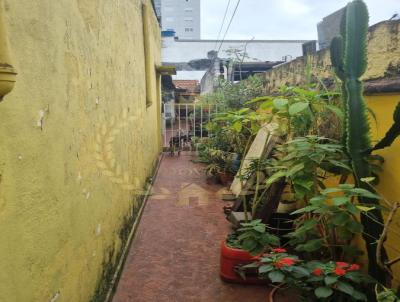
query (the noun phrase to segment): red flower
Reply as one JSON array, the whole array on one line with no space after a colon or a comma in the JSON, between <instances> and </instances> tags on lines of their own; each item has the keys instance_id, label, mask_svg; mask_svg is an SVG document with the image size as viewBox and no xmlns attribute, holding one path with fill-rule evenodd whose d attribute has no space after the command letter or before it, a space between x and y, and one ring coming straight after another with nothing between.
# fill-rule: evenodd
<instances>
[{"instance_id":1,"label":"red flower","mask_svg":"<svg viewBox=\"0 0 400 302\"><path fill-rule=\"evenodd\" d=\"M286 251L286 249L282 248L276 248L271 250L273 251L271 252L280 253L285 253Z\"/></svg>"},{"instance_id":2,"label":"red flower","mask_svg":"<svg viewBox=\"0 0 400 302\"><path fill-rule=\"evenodd\" d=\"M323 272L324 271L320 268L317 268L313 270L312 274L316 276L321 276L321 275Z\"/></svg>"},{"instance_id":3,"label":"red flower","mask_svg":"<svg viewBox=\"0 0 400 302\"><path fill-rule=\"evenodd\" d=\"M274 266L278 268L282 268L284 266L290 266L294 265L296 261L294 260L296 259L288 258L283 258L279 260L273 264Z\"/></svg>"},{"instance_id":4,"label":"red flower","mask_svg":"<svg viewBox=\"0 0 400 302\"><path fill-rule=\"evenodd\" d=\"M340 267L336 267L334 271L334 273L338 276L342 276L346 274L346 270L344 270L344 269Z\"/></svg>"},{"instance_id":5,"label":"red flower","mask_svg":"<svg viewBox=\"0 0 400 302\"><path fill-rule=\"evenodd\" d=\"M349 266L349 264L345 262L336 262L337 267L339 267L343 268Z\"/></svg>"},{"instance_id":6,"label":"red flower","mask_svg":"<svg viewBox=\"0 0 400 302\"><path fill-rule=\"evenodd\" d=\"M360 266L357 264L351 264L349 268L346 270L351 271L356 271L360 269Z\"/></svg>"}]
</instances>

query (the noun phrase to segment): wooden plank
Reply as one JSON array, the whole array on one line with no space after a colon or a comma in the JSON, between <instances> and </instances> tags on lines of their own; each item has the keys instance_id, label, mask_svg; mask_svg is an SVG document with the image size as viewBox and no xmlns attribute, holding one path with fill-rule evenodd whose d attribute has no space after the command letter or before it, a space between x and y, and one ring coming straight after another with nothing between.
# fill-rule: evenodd
<instances>
[{"instance_id":1,"label":"wooden plank","mask_svg":"<svg viewBox=\"0 0 400 302\"><path fill-rule=\"evenodd\" d=\"M241 180L239 175L243 175L250 165L253 160L262 158L264 156L269 156L279 138L274 134L277 127L277 124L266 124L260 129L255 138L244 159L240 169L237 173L234 180L231 185L230 189L232 193L238 197L242 195L243 191L250 186L252 181L254 182L254 180Z\"/></svg>"}]
</instances>

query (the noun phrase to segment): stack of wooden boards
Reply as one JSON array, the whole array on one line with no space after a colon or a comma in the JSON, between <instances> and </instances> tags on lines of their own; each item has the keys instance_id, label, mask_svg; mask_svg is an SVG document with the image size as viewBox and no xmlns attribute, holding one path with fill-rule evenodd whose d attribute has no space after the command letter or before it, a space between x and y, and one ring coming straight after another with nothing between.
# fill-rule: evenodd
<instances>
[{"instance_id":1,"label":"stack of wooden boards","mask_svg":"<svg viewBox=\"0 0 400 302\"><path fill-rule=\"evenodd\" d=\"M228 220L236 227L240 226L240 222L244 221L245 215L243 211L243 201L250 196L254 189L256 183L256 179L255 175L246 175L247 177L243 179L243 175L248 174L249 168L253 161L267 159L273 156L273 151L276 144L281 141L281 137L277 133L277 125L271 123L263 126L258 132L245 157L242 162L241 166L235 177L235 178L230 187L231 196L226 196L226 199L234 201L233 205L228 207L223 207ZM284 180L281 180L274 183L268 187L263 199L252 218L250 213L248 213L248 219L261 219L264 223L268 223L273 213L275 213L278 207L285 184Z\"/></svg>"}]
</instances>

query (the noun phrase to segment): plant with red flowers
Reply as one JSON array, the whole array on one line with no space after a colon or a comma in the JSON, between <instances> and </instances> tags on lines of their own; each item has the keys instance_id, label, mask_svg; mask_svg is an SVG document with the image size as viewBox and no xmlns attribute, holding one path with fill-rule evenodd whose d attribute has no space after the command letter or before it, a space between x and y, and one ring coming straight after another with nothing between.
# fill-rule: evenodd
<instances>
[{"instance_id":1,"label":"plant with red flowers","mask_svg":"<svg viewBox=\"0 0 400 302\"><path fill-rule=\"evenodd\" d=\"M314 300L319 301L368 301L366 295L362 292L362 288L369 283L374 282L373 279L359 271L361 267L357 264L352 264L344 262L335 262L331 261L326 263L312 261L304 264L305 268L310 271L310 275L305 282L304 290L306 290L308 297L311 289L314 295Z\"/></svg>"},{"instance_id":2,"label":"plant with red flowers","mask_svg":"<svg viewBox=\"0 0 400 302\"><path fill-rule=\"evenodd\" d=\"M296 289L304 299L306 301L330 301L334 302L339 301L343 302L352 301L368 301L366 296L363 292L363 288L374 280L360 271L360 265L344 262L335 262L331 261L327 262L312 261L306 262L293 255L288 254L284 248L276 248L269 253L257 258L257 262L248 265L245 267L257 267L260 278L268 279L273 283L277 283L284 287Z\"/></svg>"},{"instance_id":3,"label":"plant with red flowers","mask_svg":"<svg viewBox=\"0 0 400 302\"><path fill-rule=\"evenodd\" d=\"M294 285L303 282L306 278L310 276L310 272L303 265L302 261L296 256L288 254L285 249L281 248L276 248L271 250L271 252L260 257L257 262L250 264L245 267L258 267L259 276L265 279L269 279L273 283L284 283Z\"/></svg>"}]
</instances>

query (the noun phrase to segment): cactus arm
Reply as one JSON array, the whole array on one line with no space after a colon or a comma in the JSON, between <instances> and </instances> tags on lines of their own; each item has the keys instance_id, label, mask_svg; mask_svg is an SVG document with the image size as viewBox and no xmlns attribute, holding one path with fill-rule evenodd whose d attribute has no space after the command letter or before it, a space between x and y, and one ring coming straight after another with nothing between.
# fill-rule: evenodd
<instances>
[{"instance_id":1,"label":"cactus arm","mask_svg":"<svg viewBox=\"0 0 400 302\"><path fill-rule=\"evenodd\" d=\"M384 137L378 144L376 144L372 150L379 150L390 146L394 141L400 134L400 101L397 105L395 110L393 116L394 123L393 124Z\"/></svg>"}]
</instances>

